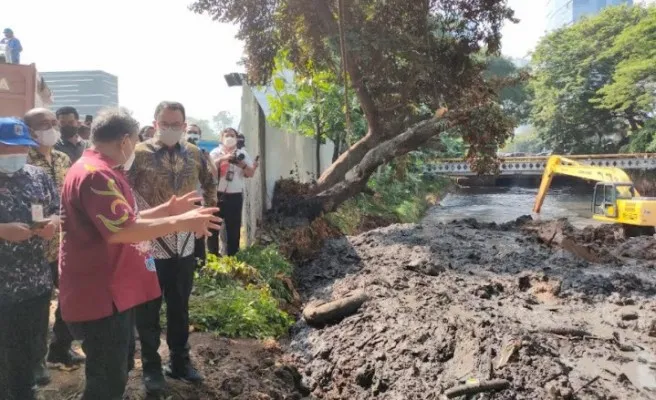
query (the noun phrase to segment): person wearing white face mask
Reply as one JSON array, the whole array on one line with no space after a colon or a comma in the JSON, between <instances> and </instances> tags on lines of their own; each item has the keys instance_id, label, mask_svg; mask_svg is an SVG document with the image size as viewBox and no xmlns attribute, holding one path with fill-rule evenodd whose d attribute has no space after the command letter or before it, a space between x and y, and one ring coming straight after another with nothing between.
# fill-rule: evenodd
<instances>
[{"instance_id":1,"label":"person wearing white face mask","mask_svg":"<svg viewBox=\"0 0 656 400\"><path fill-rule=\"evenodd\" d=\"M80 159L73 164L65 178L62 190L62 243L60 257L60 300L63 318L76 338L82 340L82 347L86 355L84 400L114 400L122 398L127 380L130 349L137 308L161 297L151 240L178 232L192 232L200 236L208 234L207 229L217 227L216 208L198 208L193 204L200 200L193 189L179 196L173 196L155 207L139 207L125 173L135 161L135 147L138 141L138 122L126 111L109 109L97 114L91 128L92 148L85 151Z\"/></svg>"},{"instance_id":2,"label":"person wearing white face mask","mask_svg":"<svg viewBox=\"0 0 656 400\"><path fill-rule=\"evenodd\" d=\"M226 256L234 256L239 250L241 224L242 220L243 194L245 186L245 179L253 176L258 166L257 157L254 162L244 148L238 149L238 132L232 128L226 128L221 135L221 145L209 154L218 173L218 202L220 210L218 216L222 217L226 238ZM218 242L214 236L208 239L208 253L219 255L219 249Z\"/></svg>"},{"instance_id":3,"label":"person wearing white face mask","mask_svg":"<svg viewBox=\"0 0 656 400\"><path fill-rule=\"evenodd\" d=\"M198 147L186 141L184 137L187 128L185 107L177 102L162 102L156 108L154 115L155 136L137 145L135 149L135 161L128 175L138 203L142 208L159 206L172 196L200 190L206 207L216 206L216 187L209 164ZM202 377L191 363L188 343L189 329L188 306L197 264L195 255L196 241L193 232L183 230L152 242L153 256L167 311L167 342L170 352L170 363L165 367L168 377L194 382L202 381ZM158 351L160 344L160 310L163 301L159 298L137 308L137 328L140 340L143 369L143 379L147 392L155 394L162 391L165 386L161 360Z\"/></svg>"},{"instance_id":4,"label":"person wearing white face mask","mask_svg":"<svg viewBox=\"0 0 656 400\"><path fill-rule=\"evenodd\" d=\"M66 174L71 165L71 160L67 155L54 149L60 138L59 124L56 115L50 110L43 108L35 108L26 113L24 120L32 132L32 137L39 146L31 149L28 154L28 164L42 168L50 177L60 192ZM49 374L45 364L46 351L48 355L47 362L62 364L68 367L83 363L85 358L71 349L73 338L61 316L59 302L55 312L55 321L53 327L53 335L49 350L47 352L47 335L43 339L44 347L42 351L43 358L37 366L36 375L37 384L44 385L49 382ZM60 241L58 233L49 243L46 252L46 258L50 265L54 284L57 288L59 283L58 258Z\"/></svg>"},{"instance_id":5,"label":"person wearing white face mask","mask_svg":"<svg viewBox=\"0 0 656 400\"><path fill-rule=\"evenodd\" d=\"M34 388L35 378L35 366L43 358L44 337L47 333L52 283L50 268L45 256L46 242L54 236L56 228L51 216L59 212L59 196L54 184L45 171L40 168L27 164L28 149L37 145L30 136L29 129L23 122L15 118L0 118L0 260L0 355L0 398L34 400L36 395Z\"/></svg>"}]
</instances>

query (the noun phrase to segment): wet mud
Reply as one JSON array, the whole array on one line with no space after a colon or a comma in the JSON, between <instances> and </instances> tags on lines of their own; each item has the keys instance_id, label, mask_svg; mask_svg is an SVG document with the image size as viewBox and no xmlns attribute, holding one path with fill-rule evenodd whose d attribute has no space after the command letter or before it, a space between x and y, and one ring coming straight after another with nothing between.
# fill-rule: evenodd
<instances>
[{"instance_id":1,"label":"wet mud","mask_svg":"<svg viewBox=\"0 0 656 400\"><path fill-rule=\"evenodd\" d=\"M297 268L297 282L306 302L337 299L363 289L369 298L356 313L338 323L318 329L300 321L294 326L286 357L298 370L313 399L442 399L450 388L469 383L468 388L490 381L505 383L508 388L480 393L476 399L656 399L656 299L656 246L654 237L624 239L610 226L577 230L562 221L566 236L602 259L593 263L540 238L530 217L502 225L477 223L473 219L441 225L429 216L419 225L394 225L351 237L328 240L317 259Z\"/></svg>"}]
</instances>

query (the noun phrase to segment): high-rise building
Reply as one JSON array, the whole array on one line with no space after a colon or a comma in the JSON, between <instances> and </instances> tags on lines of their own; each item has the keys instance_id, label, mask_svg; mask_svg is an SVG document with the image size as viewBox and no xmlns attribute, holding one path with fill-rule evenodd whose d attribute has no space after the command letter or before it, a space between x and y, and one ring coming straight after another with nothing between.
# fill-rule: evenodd
<instances>
[{"instance_id":1,"label":"high-rise building","mask_svg":"<svg viewBox=\"0 0 656 400\"><path fill-rule=\"evenodd\" d=\"M96 70L94 71L79 71L45 72L40 75L42 75L53 94L53 103L50 108L54 110L64 106L71 106L76 108L82 118L86 115L90 115L95 116L99 110L108 107L118 107L118 78L115 76L103 71Z\"/></svg>"},{"instance_id":2,"label":"high-rise building","mask_svg":"<svg viewBox=\"0 0 656 400\"><path fill-rule=\"evenodd\" d=\"M603 9L608 6L624 4L632 5L634 0L547 0L547 30L550 31L569 25L579 20L585 16L595 15Z\"/></svg>"}]
</instances>

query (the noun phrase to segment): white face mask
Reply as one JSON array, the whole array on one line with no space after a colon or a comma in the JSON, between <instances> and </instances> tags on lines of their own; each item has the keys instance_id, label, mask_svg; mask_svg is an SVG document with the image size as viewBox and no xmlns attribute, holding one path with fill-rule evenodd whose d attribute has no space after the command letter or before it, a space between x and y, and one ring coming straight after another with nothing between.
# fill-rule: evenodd
<instances>
[{"instance_id":1,"label":"white face mask","mask_svg":"<svg viewBox=\"0 0 656 400\"><path fill-rule=\"evenodd\" d=\"M157 133L157 139L159 140L167 146L172 146L179 142L183 135L183 131L174 129L160 129Z\"/></svg>"},{"instance_id":2,"label":"white face mask","mask_svg":"<svg viewBox=\"0 0 656 400\"><path fill-rule=\"evenodd\" d=\"M193 133L191 134L187 134L187 138L190 140L198 141L200 139L200 135Z\"/></svg>"},{"instance_id":3,"label":"white face mask","mask_svg":"<svg viewBox=\"0 0 656 400\"><path fill-rule=\"evenodd\" d=\"M236 138L229 136L230 137L225 137L222 142L223 142L224 145L229 148L232 148L236 146L237 142Z\"/></svg>"},{"instance_id":4,"label":"white face mask","mask_svg":"<svg viewBox=\"0 0 656 400\"><path fill-rule=\"evenodd\" d=\"M123 165L123 166L124 171L129 171L134 162L135 158L135 152L133 151Z\"/></svg>"},{"instance_id":5,"label":"white face mask","mask_svg":"<svg viewBox=\"0 0 656 400\"><path fill-rule=\"evenodd\" d=\"M27 154L5 154L0 156L0 173L11 176L22 169L27 162Z\"/></svg>"},{"instance_id":6,"label":"white face mask","mask_svg":"<svg viewBox=\"0 0 656 400\"><path fill-rule=\"evenodd\" d=\"M51 128L47 130L43 130L35 131L36 141L43 146L49 147L53 147L60 139L61 135L60 131L54 128Z\"/></svg>"}]
</instances>

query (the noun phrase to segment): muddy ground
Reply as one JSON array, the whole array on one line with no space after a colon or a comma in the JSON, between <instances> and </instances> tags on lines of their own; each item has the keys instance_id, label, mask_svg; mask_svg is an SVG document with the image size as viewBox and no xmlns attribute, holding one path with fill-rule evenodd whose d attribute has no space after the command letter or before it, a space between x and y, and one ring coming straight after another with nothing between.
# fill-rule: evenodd
<instances>
[{"instance_id":1,"label":"muddy ground","mask_svg":"<svg viewBox=\"0 0 656 400\"><path fill-rule=\"evenodd\" d=\"M441 226L428 216L420 225L396 225L351 237L332 240L326 244L319 258L296 270L299 288L308 301L339 298L357 289L364 289L370 298L357 313L332 326L316 330L299 321L294 330L287 357L297 366L315 399L439 399L447 389L470 380L506 379L511 387L496 393L481 394L477 399L656 399L656 332L654 328L656 281L656 241L652 237L624 240L608 227L578 231L568 227L568 234L605 259L604 264L591 263L563 250L544 245L521 222L499 226L463 221Z\"/></svg>"},{"instance_id":2,"label":"muddy ground","mask_svg":"<svg viewBox=\"0 0 656 400\"><path fill-rule=\"evenodd\" d=\"M192 399L439 399L450 388L470 380L506 379L510 387L500 392L479 394L478 399L656 399L656 328L654 324L656 305L656 240L650 237L624 240L612 227L576 230L561 222L568 236L604 261L594 264L559 248L550 247L537 238L535 223L524 221L498 226L466 221L440 225L429 216L419 225L393 225L356 236L329 240L317 258L297 268L297 283L305 301L338 298L356 289L364 289L370 298L360 310L337 324L316 330L299 321L282 345L252 341L234 341L203 334L192 334L193 360L207 378L199 387L169 380L170 390L160 398L169 400ZM46 400L72 399L81 391L82 371L53 371L54 382L42 391ZM127 395L128 400L146 399L141 384L140 361L131 375ZM166 360L166 345L160 349Z\"/></svg>"}]
</instances>

